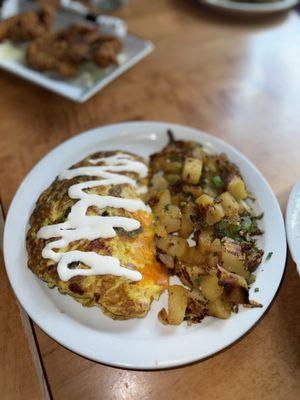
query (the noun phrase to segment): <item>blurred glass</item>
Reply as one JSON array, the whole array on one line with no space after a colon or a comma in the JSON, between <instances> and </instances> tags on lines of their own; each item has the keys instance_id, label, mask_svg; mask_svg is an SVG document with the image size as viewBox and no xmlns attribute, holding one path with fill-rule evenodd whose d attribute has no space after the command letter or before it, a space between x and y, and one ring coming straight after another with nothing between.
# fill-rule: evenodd
<instances>
[{"instance_id":1,"label":"blurred glass","mask_svg":"<svg viewBox=\"0 0 300 400\"><path fill-rule=\"evenodd\" d=\"M126 0L91 0L91 5L97 7L102 9L100 10L110 11L114 10L123 5L128 1Z\"/></svg>"}]
</instances>

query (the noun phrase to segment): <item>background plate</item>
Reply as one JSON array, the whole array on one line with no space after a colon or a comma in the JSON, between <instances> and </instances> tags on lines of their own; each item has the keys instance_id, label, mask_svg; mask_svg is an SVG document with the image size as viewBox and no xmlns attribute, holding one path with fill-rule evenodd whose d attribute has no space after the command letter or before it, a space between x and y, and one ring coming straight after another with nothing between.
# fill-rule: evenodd
<instances>
[{"instance_id":1,"label":"background plate","mask_svg":"<svg viewBox=\"0 0 300 400\"><path fill-rule=\"evenodd\" d=\"M19 188L10 206L4 231L4 252L6 267L12 288L23 307L34 321L51 337L68 348L90 359L115 366L136 369L154 369L178 366L208 357L230 345L247 332L262 316L270 304L278 288L284 271L286 255L286 240L283 220L277 200L263 176L243 155L224 142L195 129L174 124L154 122L132 122L101 127L74 137L54 149L37 164L27 176ZM60 295L56 289L51 290L26 267L27 257L25 247L25 238L29 218L39 194L54 180L57 174L94 151L121 149L125 151L131 151L146 157L150 154L160 150L167 142L166 129L173 129L176 138L200 142L213 151L227 153L231 160L239 166L249 189L259 199L255 204L257 212L264 209L265 215L262 225L265 235L260 238L259 245L263 247L266 253L273 251L273 257L258 268L256 284L250 289L250 296L263 304L263 308L243 309L226 321L208 317L200 324L187 327L185 323L177 327L161 325L157 318L157 313L166 303L166 294L162 296L159 302L154 302L150 312L145 318L126 321L114 321L105 316L96 308L85 308L70 297ZM259 293L254 293L254 287L259 287Z\"/></svg>"},{"instance_id":2,"label":"background plate","mask_svg":"<svg viewBox=\"0 0 300 400\"><path fill-rule=\"evenodd\" d=\"M300 179L293 187L289 197L287 206L286 215L286 225L287 237L290 251L293 259L296 264L298 273L300 277Z\"/></svg>"},{"instance_id":3,"label":"background plate","mask_svg":"<svg viewBox=\"0 0 300 400\"><path fill-rule=\"evenodd\" d=\"M199 2L214 8L225 11L243 14L251 14L255 15L262 14L268 14L286 11L287 10L295 6L299 3L299 0L282 0L258 3L245 2L241 1L221 0L198 0Z\"/></svg>"},{"instance_id":4,"label":"background plate","mask_svg":"<svg viewBox=\"0 0 300 400\"><path fill-rule=\"evenodd\" d=\"M103 69L96 67L91 63L81 70L76 78L68 79L56 79L47 74L36 71L30 68L18 57L16 59L6 56L0 45L0 68L12 73L20 77L70 99L81 103L86 101L109 83L148 55L155 48L150 41L146 41L132 35L128 35L122 39L123 43L123 49L120 55L120 66L113 66ZM59 11L56 18L55 24L53 29L61 29L73 23L86 22L83 17L70 12ZM19 12L23 12L32 9L32 5L28 2L12 1L7 1L2 13L1 20ZM95 75L92 81L86 77L87 71L91 72Z\"/></svg>"}]
</instances>

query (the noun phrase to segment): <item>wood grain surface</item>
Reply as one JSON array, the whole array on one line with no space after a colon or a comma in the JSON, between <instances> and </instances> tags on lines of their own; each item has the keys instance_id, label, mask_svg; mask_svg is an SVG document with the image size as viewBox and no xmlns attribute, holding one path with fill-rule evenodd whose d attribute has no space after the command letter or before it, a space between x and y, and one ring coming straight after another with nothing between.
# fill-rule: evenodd
<instances>
[{"instance_id":1,"label":"wood grain surface","mask_svg":"<svg viewBox=\"0 0 300 400\"><path fill-rule=\"evenodd\" d=\"M30 321L26 313L22 310L13 294L8 282L4 267L2 256L2 249L0 244L0 291L1 295L0 308L0 385L1 394L0 398L4 400L8 399L20 400L27 399L36 400L43 399L48 400L50 398L36 342L36 338ZM1 207L0 210L0 238L2 243L3 221Z\"/></svg>"},{"instance_id":2,"label":"wood grain surface","mask_svg":"<svg viewBox=\"0 0 300 400\"><path fill-rule=\"evenodd\" d=\"M53 147L79 132L104 124L130 120L160 120L190 125L209 132L225 140L243 152L264 174L277 196L284 213L290 188L300 176L299 146L300 142L300 19L298 10L270 18L250 19L218 15L198 6L194 1L164 0L129 0L128 4L117 14L127 20L131 31L154 42L156 48L153 54L116 80L85 104L75 104L4 72L0 72L0 193L6 211L16 189L30 168ZM148 372L125 371L100 365L75 355L57 344L35 327L37 336L54 400L169 399L202 400L223 399L257 399L294 400L299 399L300 387L300 306L299 281L294 264L289 257L283 284L273 305L261 322L244 338L227 350L208 360L186 367L168 371ZM18 391L12 389L8 399L16 399ZM17 382L18 377L11 375L11 385ZM6 313L17 312L6 307ZM5 296L12 296L8 288Z\"/></svg>"}]
</instances>

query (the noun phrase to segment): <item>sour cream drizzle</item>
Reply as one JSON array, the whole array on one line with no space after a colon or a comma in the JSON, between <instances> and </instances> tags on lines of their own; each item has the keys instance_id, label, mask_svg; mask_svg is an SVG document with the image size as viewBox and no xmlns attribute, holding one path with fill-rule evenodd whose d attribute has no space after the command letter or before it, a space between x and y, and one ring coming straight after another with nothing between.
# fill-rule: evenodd
<instances>
[{"instance_id":1,"label":"sour cream drizzle","mask_svg":"<svg viewBox=\"0 0 300 400\"><path fill-rule=\"evenodd\" d=\"M95 252L85 252L76 250L63 253L55 250L63 248L73 241L86 239L91 241L100 238L111 238L116 236L115 228L122 228L129 232L140 228L140 222L132 218L113 216L86 216L89 207L94 206L100 209L107 207L122 208L130 212L141 210L148 211L148 207L140 200L130 199L87 193L83 190L101 186L128 184L136 187L137 192L143 192L144 187L138 187L136 180L116 172L133 172L142 177L146 177L148 172L147 166L141 162L135 160L128 154L119 154L112 156L89 160L90 166L76 168L63 171L59 176L59 180L70 179L79 176L89 176L102 178L99 180L92 180L72 185L67 192L70 198L78 200L72 207L65 222L41 227L36 236L43 239L60 238L47 244L42 251L42 258L50 259L58 263L57 271L61 280L66 281L77 275L86 276L107 274L124 277L133 281L141 280L142 276L139 272L122 267L119 260L115 257L99 255ZM90 268L87 269L77 268L71 269L67 266L73 262L80 262ZM94 166L100 162L105 165Z\"/></svg>"}]
</instances>

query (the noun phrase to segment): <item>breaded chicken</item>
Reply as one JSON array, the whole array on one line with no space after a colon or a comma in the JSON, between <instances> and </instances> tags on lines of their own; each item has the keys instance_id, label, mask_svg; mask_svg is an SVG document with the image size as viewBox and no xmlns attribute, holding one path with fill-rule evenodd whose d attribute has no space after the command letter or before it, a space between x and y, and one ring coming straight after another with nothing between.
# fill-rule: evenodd
<instances>
[{"instance_id":1,"label":"breaded chicken","mask_svg":"<svg viewBox=\"0 0 300 400\"><path fill-rule=\"evenodd\" d=\"M9 39L17 42L26 41L45 36L49 31L56 12L55 8L50 5L45 5L40 10L36 11L32 11L17 15L0 22L0 41L7 39Z\"/></svg>"},{"instance_id":2,"label":"breaded chicken","mask_svg":"<svg viewBox=\"0 0 300 400\"><path fill-rule=\"evenodd\" d=\"M63 30L47 36L35 40L28 44L26 58L28 65L37 70L45 72L47 71L56 73L63 77L70 77L75 75L78 67L83 61L92 60L101 67L106 67L111 64L117 64L117 54L121 51L122 45L120 41L114 37L101 35L95 27L85 25L75 24Z\"/></svg>"}]
</instances>

